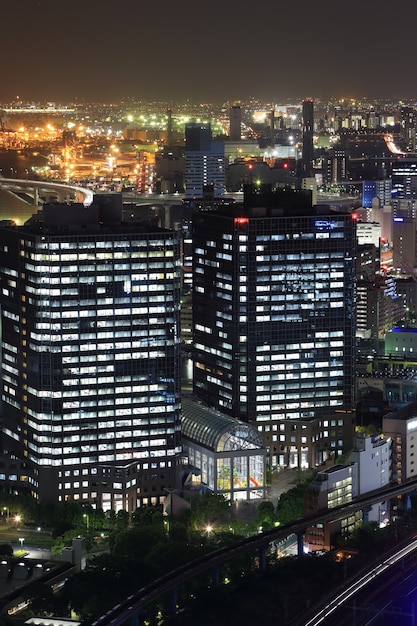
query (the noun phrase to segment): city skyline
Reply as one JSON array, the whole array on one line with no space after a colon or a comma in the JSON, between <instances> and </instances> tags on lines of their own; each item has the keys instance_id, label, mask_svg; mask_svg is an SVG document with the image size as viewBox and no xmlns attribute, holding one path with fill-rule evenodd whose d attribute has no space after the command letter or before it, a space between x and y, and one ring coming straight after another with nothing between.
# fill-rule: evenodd
<instances>
[{"instance_id":1,"label":"city skyline","mask_svg":"<svg viewBox=\"0 0 417 626\"><path fill-rule=\"evenodd\" d=\"M262 98L373 97L413 98L414 89L410 80L414 67L412 20L403 20L401 31L395 38L395 50L390 41L388 2L379 3L377 13L372 6L353 0L349 5L349 12L334 18L334 4L324 0L312 6L305 0L298 0L296 14L292 6L272 5L262 14L247 0L236 6L214 0L204 12L189 0L182 0L174 7L165 1L162 5L139 4L130 0L123 0L116 8L108 0L84 2L74 0L65 12L50 0L39 0L35 3L27 0L22 4L7 3L2 12L3 23L10 26L3 30L0 51L3 59L0 101L23 100L78 100L111 102L120 98L161 99L239 100L255 96Z\"/></svg>"}]
</instances>

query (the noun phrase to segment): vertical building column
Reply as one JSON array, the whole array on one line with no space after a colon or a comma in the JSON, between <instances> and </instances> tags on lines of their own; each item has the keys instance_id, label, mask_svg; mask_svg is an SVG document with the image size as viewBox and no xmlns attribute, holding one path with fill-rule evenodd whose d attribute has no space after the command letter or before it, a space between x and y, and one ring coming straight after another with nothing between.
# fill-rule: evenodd
<instances>
[{"instance_id":1,"label":"vertical building column","mask_svg":"<svg viewBox=\"0 0 417 626\"><path fill-rule=\"evenodd\" d=\"M300 559L304 556L304 541L305 528L304 530L297 532L297 555Z\"/></svg>"},{"instance_id":2,"label":"vertical building column","mask_svg":"<svg viewBox=\"0 0 417 626\"><path fill-rule=\"evenodd\" d=\"M146 615L146 611L142 609L139 609L132 614L130 620L130 626L138 626L142 623L143 623L145 615Z\"/></svg>"},{"instance_id":3,"label":"vertical building column","mask_svg":"<svg viewBox=\"0 0 417 626\"><path fill-rule=\"evenodd\" d=\"M179 587L174 587L169 594L168 605L168 611L169 615L174 616L176 615L177 611L178 588Z\"/></svg>"},{"instance_id":4,"label":"vertical building column","mask_svg":"<svg viewBox=\"0 0 417 626\"><path fill-rule=\"evenodd\" d=\"M214 566L212 572L212 579L213 585L215 588L220 586L220 571L222 566L221 564L217 564L219 565Z\"/></svg>"},{"instance_id":5,"label":"vertical building column","mask_svg":"<svg viewBox=\"0 0 417 626\"><path fill-rule=\"evenodd\" d=\"M266 569L266 555L267 547L268 546L264 545L259 547L258 551L259 567L259 571L260 573L264 573Z\"/></svg>"},{"instance_id":6,"label":"vertical building column","mask_svg":"<svg viewBox=\"0 0 417 626\"><path fill-rule=\"evenodd\" d=\"M38 206L39 200L39 188L36 186L34 186L33 191L33 206Z\"/></svg>"}]
</instances>

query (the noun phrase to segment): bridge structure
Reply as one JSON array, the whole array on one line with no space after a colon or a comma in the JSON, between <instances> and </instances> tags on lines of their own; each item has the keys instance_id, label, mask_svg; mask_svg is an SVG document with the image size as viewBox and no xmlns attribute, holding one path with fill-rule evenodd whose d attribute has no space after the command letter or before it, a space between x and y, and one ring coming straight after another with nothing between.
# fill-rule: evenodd
<instances>
[{"instance_id":1,"label":"bridge structure","mask_svg":"<svg viewBox=\"0 0 417 626\"><path fill-rule=\"evenodd\" d=\"M129 619L132 626L137 625L140 617L144 615L148 606L163 595L169 595L169 611L173 616L176 612L178 591L187 581L204 572L211 571L213 586L220 586L220 571L227 561L233 558L250 552L257 553L259 571L264 572L266 568L266 555L271 543L283 540L295 534L297 538L298 555L303 556L303 537L308 527L327 522L340 520L359 510L363 510L376 503L406 495L417 491L417 478L401 484L397 484L373 491L357 498L351 502L331 509L327 509L268 531L240 540L231 546L221 548L212 552L207 555L180 567L159 578L136 592L95 621L92 626L120 626Z\"/></svg>"},{"instance_id":2,"label":"bridge structure","mask_svg":"<svg viewBox=\"0 0 417 626\"><path fill-rule=\"evenodd\" d=\"M59 202L65 202L70 197L81 203L88 207L93 201L93 191L89 189L69 184L37 180L31 180L0 177L0 190L17 194L25 194L26 199L30 197L32 206L38 206L40 202L41 193L56 193Z\"/></svg>"}]
</instances>

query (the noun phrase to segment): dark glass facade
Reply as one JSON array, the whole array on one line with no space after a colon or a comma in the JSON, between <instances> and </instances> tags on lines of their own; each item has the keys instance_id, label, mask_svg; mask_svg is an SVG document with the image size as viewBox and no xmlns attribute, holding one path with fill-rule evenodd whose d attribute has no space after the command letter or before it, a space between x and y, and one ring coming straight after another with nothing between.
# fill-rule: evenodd
<instances>
[{"instance_id":1,"label":"dark glass facade","mask_svg":"<svg viewBox=\"0 0 417 626\"><path fill-rule=\"evenodd\" d=\"M85 228L48 227L35 221L22 227L6 226L0 229L0 264L2 295L2 375L3 437L5 452L27 461L27 475L18 478L34 496L54 500L76 500L106 508L134 510L142 504L157 504L165 494L162 488L175 486L175 460L180 448L180 425L179 242L172 232L131 225L96 226Z\"/></svg>"},{"instance_id":2,"label":"dark glass facade","mask_svg":"<svg viewBox=\"0 0 417 626\"><path fill-rule=\"evenodd\" d=\"M327 412L350 410L353 406L355 355L355 221L348 215L266 208L259 207L237 210L220 210L195 213L193 220L194 270L193 274L194 296L193 304L194 326L194 391L201 399L228 415L258 424L260 430L275 430L278 443L279 423L286 420L309 420ZM340 441L336 448L342 449Z\"/></svg>"}]
</instances>

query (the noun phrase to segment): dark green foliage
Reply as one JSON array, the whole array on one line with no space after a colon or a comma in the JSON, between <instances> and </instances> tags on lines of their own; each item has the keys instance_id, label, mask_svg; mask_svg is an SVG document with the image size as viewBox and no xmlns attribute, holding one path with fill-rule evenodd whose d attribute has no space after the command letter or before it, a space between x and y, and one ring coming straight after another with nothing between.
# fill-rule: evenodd
<instances>
[{"instance_id":1,"label":"dark green foliage","mask_svg":"<svg viewBox=\"0 0 417 626\"><path fill-rule=\"evenodd\" d=\"M146 507L144 508L138 508L132 515L131 519L132 525L137 526L150 525L163 525L164 517L161 508L157 507Z\"/></svg>"},{"instance_id":2,"label":"dark green foliage","mask_svg":"<svg viewBox=\"0 0 417 626\"><path fill-rule=\"evenodd\" d=\"M304 513L304 499L305 487L298 485L280 496L277 507L276 516L281 525L303 517Z\"/></svg>"},{"instance_id":3,"label":"dark green foliage","mask_svg":"<svg viewBox=\"0 0 417 626\"><path fill-rule=\"evenodd\" d=\"M5 556L13 556L13 549L11 545L7 543L1 543L0 546L0 555Z\"/></svg>"},{"instance_id":4,"label":"dark green foliage","mask_svg":"<svg viewBox=\"0 0 417 626\"><path fill-rule=\"evenodd\" d=\"M263 576L254 571L246 570L245 575L232 578L229 585L200 591L193 606L188 601L188 610L176 616L176 625L181 626L208 626L215 623L231 626L242 626L267 623L276 624L284 624L317 599L329 585L330 580L334 584L343 579L343 569L341 565L328 559L308 557L303 559L287 558L280 561Z\"/></svg>"},{"instance_id":5,"label":"dark green foliage","mask_svg":"<svg viewBox=\"0 0 417 626\"><path fill-rule=\"evenodd\" d=\"M265 530L273 528L275 517L275 512L273 503L270 501L264 501L259 504L258 509L258 524Z\"/></svg>"},{"instance_id":6,"label":"dark green foliage","mask_svg":"<svg viewBox=\"0 0 417 626\"><path fill-rule=\"evenodd\" d=\"M304 501L305 493L307 488L314 478L315 474L311 474L305 475L301 474L301 477L297 485L293 488L281 495L278 502L276 514L276 519L281 525L304 517Z\"/></svg>"},{"instance_id":7,"label":"dark green foliage","mask_svg":"<svg viewBox=\"0 0 417 626\"><path fill-rule=\"evenodd\" d=\"M56 604L53 590L50 585L46 585L40 582L36 581L29 588L28 598L31 604L31 612L36 615L43 616L50 616L54 614L55 606Z\"/></svg>"},{"instance_id":8,"label":"dark green foliage","mask_svg":"<svg viewBox=\"0 0 417 626\"><path fill-rule=\"evenodd\" d=\"M61 521L57 523L53 531L52 532L52 537L55 539L62 536L68 532L69 531L74 530L74 525L70 522L66 520L61 520Z\"/></svg>"},{"instance_id":9,"label":"dark green foliage","mask_svg":"<svg viewBox=\"0 0 417 626\"><path fill-rule=\"evenodd\" d=\"M376 546L384 544L391 533L391 528L379 529L377 522L371 522L369 523L364 523L353 531L348 538L343 538L337 543L342 547L348 547L358 549L359 552L365 554L373 552Z\"/></svg>"},{"instance_id":10,"label":"dark green foliage","mask_svg":"<svg viewBox=\"0 0 417 626\"><path fill-rule=\"evenodd\" d=\"M191 508L188 512L188 519L191 525L195 528L201 528L209 523L212 524L217 521L224 521L227 519L230 509L229 502L221 495L215 494L209 491L197 496L191 500Z\"/></svg>"}]
</instances>

